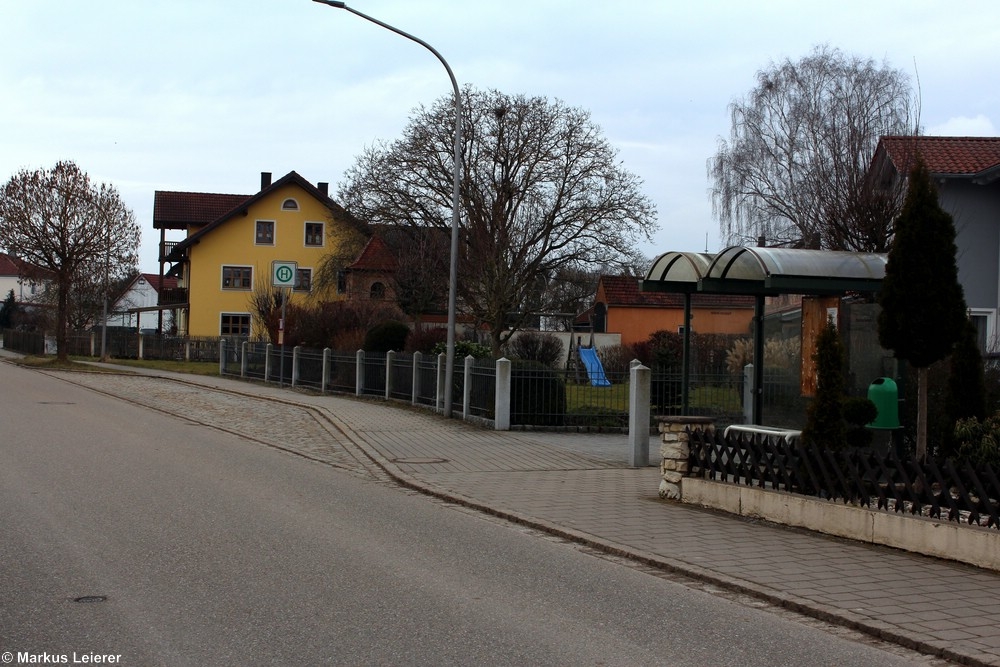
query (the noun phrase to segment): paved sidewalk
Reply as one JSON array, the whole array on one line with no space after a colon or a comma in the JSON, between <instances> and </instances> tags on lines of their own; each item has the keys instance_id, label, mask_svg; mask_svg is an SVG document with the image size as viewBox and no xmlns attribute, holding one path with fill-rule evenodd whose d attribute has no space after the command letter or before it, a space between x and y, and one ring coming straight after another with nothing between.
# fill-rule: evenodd
<instances>
[{"instance_id":1,"label":"paved sidewalk","mask_svg":"<svg viewBox=\"0 0 1000 667\"><path fill-rule=\"evenodd\" d=\"M311 410L330 423L334 438L363 453L398 481L413 488L655 566L691 576L729 590L751 595L820 619L853 628L913 649L963 664L1000 666L1000 573L913 554L744 519L658 499L658 468L627 468L627 436L528 432L495 432L440 417L429 412L380 401L315 395L230 379L157 373L199 387L216 389ZM302 454L322 458L322 450Z\"/></svg>"}]
</instances>

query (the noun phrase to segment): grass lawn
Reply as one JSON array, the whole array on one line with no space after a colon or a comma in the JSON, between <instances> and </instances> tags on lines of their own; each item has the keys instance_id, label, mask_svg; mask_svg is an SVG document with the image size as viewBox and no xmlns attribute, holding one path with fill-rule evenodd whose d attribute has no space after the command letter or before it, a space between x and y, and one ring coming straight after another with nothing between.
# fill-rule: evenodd
<instances>
[{"instance_id":1,"label":"grass lawn","mask_svg":"<svg viewBox=\"0 0 1000 667\"><path fill-rule=\"evenodd\" d=\"M118 365L150 369L155 369L175 372L209 376L219 376L219 361L189 361L155 360L117 359L112 359L108 362Z\"/></svg>"}]
</instances>

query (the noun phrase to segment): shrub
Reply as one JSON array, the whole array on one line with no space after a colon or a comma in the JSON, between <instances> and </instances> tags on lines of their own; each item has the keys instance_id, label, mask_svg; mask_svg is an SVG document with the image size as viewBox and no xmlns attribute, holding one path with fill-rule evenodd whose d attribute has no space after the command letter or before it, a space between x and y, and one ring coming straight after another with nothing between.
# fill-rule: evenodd
<instances>
[{"instance_id":1,"label":"shrub","mask_svg":"<svg viewBox=\"0 0 1000 667\"><path fill-rule=\"evenodd\" d=\"M510 340L506 347L506 352L511 359L517 359L535 361L550 367L555 367L563 358L563 345L559 338L551 334L531 331L525 331L519 333Z\"/></svg>"},{"instance_id":2,"label":"shrub","mask_svg":"<svg viewBox=\"0 0 1000 667\"><path fill-rule=\"evenodd\" d=\"M995 471L1000 469L1000 411L981 422L975 417L959 420L955 428L955 437L958 444L958 455L969 460L975 466L981 468L988 465Z\"/></svg>"},{"instance_id":3,"label":"shrub","mask_svg":"<svg viewBox=\"0 0 1000 667\"><path fill-rule=\"evenodd\" d=\"M630 364L633 359L636 359L635 352L632 346L625 346L618 344L597 349L597 354L608 377L627 377L630 370Z\"/></svg>"},{"instance_id":4,"label":"shrub","mask_svg":"<svg viewBox=\"0 0 1000 667\"><path fill-rule=\"evenodd\" d=\"M794 369L798 367L801 350L801 341L797 338L789 338L771 337L764 341L764 353L765 367L772 370L777 369ZM752 340L748 338L740 338L733 342L726 354L726 367L731 374L739 376L747 364L753 363L754 350Z\"/></svg>"},{"instance_id":5,"label":"shrub","mask_svg":"<svg viewBox=\"0 0 1000 667\"><path fill-rule=\"evenodd\" d=\"M455 346L455 359L463 359L469 355L477 359L485 359L492 358L492 354L490 348L484 345L471 341L456 341ZM431 351L434 355L442 354L447 352L447 346L446 342L440 342L433 347Z\"/></svg>"},{"instance_id":6,"label":"shrub","mask_svg":"<svg viewBox=\"0 0 1000 667\"><path fill-rule=\"evenodd\" d=\"M407 338L410 332L409 327L402 322L390 320L380 323L369 329L364 339L363 348L366 352L379 352L384 353L392 350L401 351L405 348Z\"/></svg>"},{"instance_id":7,"label":"shrub","mask_svg":"<svg viewBox=\"0 0 1000 667\"><path fill-rule=\"evenodd\" d=\"M848 397L842 401L842 413L847 424L846 437L848 446L861 448L870 446L873 439L873 433L865 426L874 421L878 415L877 407L871 400L861 397Z\"/></svg>"},{"instance_id":8,"label":"shrub","mask_svg":"<svg viewBox=\"0 0 1000 667\"><path fill-rule=\"evenodd\" d=\"M550 426L562 426L565 420L566 408L566 394L565 385L561 377L551 369L537 362L529 361L513 361L511 368L511 424Z\"/></svg>"},{"instance_id":9,"label":"shrub","mask_svg":"<svg viewBox=\"0 0 1000 667\"><path fill-rule=\"evenodd\" d=\"M983 361L978 344L976 327L971 321L967 321L960 338L950 356L945 411L946 426L938 454L939 458L953 457L957 452L957 444L954 438L954 426L959 420L974 417L981 419L987 417L986 400L986 386Z\"/></svg>"},{"instance_id":10,"label":"shrub","mask_svg":"<svg viewBox=\"0 0 1000 667\"><path fill-rule=\"evenodd\" d=\"M437 327L418 327L412 331L407 339L406 352L420 352L426 354L431 353L436 345L440 344L446 347L447 332L447 328Z\"/></svg>"}]
</instances>

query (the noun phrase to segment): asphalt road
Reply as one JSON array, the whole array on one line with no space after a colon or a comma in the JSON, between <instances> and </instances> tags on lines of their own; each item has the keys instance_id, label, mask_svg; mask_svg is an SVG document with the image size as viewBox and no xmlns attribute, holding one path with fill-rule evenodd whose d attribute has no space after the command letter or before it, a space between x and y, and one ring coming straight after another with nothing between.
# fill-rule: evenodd
<instances>
[{"instance_id":1,"label":"asphalt road","mask_svg":"<svg viewBox=\"0 0 1000 667\"><path fill-rule=\"evenodd\" d=\"M15 665L43 654L69 661L107 656L106 663L130 665L820 665L910 665L915 656L885 651L789 618L711 595L592 554L583 549L398 488L375 475L324 465L244 438L80 387L43 373L0 363L0 652ZM213 392L204 391L186 400L213 401Z\"/></svg>"}]
</instances>

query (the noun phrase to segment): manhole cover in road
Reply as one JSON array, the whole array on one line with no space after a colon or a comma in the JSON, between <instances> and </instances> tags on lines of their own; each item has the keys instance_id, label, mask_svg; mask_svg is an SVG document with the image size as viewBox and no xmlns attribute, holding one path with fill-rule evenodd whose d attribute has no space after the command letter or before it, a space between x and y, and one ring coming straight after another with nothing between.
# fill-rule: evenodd
<instances>
[{"instance_id":1,"label":"manhole cover in road","mask_svg":"<svg viewBox=\"0 0 1000 667\"><path fill-rule=\"evenodd\" d=\"M401 458L391 459L392 462L406 464L438 464L447 462L449 460L442 458L420 457L411 457L407 458Z\"/></svg>"},{"instance_id":2,"label":"manhole cover in road","mask_svg":"<svg viewBox=\"0 0 1000 667\"><path fill-rule=\"evenodd\" d=\"M87 595L84 596L73 598L73 601L79 603L96 603L103 602L107 600L107 596L99 595Z\"/></svg>"}]
</instances>

